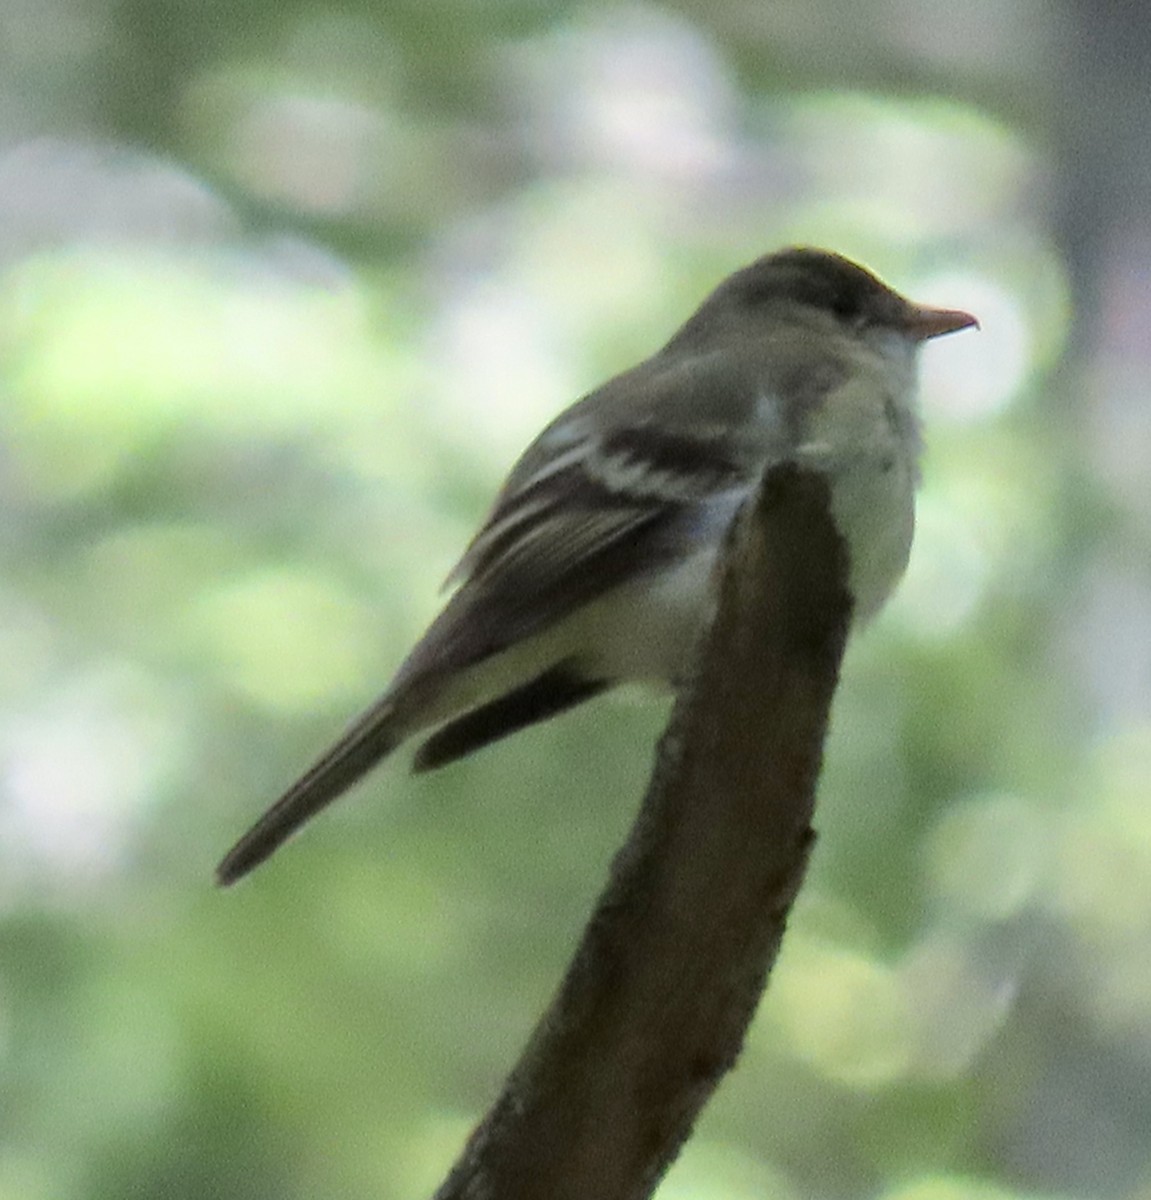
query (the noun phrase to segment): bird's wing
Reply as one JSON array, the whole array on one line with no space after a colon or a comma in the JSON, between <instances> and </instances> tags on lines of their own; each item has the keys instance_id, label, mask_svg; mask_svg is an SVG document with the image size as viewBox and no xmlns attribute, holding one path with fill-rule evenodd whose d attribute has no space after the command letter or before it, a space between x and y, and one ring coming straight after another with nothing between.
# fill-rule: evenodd
<instances>
[{"instance_id":1,"label":"bird's wing","mask_svg":"<svg viewBox=\"0 0 1151 1200\"><path fill-rule=\"evenodd\" d=\"M702 501L745 484L747 472L714 429L667 431L649 422L618 425L558 449L531 471L515 473L453 573L460 586L396 675L393 690L419 678L462 669L546 628L624 581L677 556L677 539L670 536L677 521Z\"/></svg>"},{"instance_id":2,"label":"bird's wing","mask_svg":"<svg viewBox=\"0 0 1151 1200\"><path fill-rule=\"evenodd\" d=\"M643 424L616 427L598 437L588 437L511 480L461 562L461 585L401 667L388 691L274 804L228 853L216 872L221 883L233 883L270 855L291 833L350 786L410 733L408 703L437 690L450 676L543 629L627 579L681 553L674 523L706 498L742 484L743 470L727 458L717 437L668 434ZM469 749L522 724L594 694L603 684L585 681L547 675L475 714L445 738L434 739L416 765L425 768L459 755L461 738Z\"/></svg>"}]
</instances>

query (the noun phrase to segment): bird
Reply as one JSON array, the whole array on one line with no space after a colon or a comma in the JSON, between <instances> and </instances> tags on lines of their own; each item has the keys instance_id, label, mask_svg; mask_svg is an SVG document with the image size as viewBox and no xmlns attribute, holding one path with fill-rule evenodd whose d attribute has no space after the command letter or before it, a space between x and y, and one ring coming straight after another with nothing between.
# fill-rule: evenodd
<instances>
[{"instance_id":1,"label":"bird","mask_svg":"<svg viewBox=\"0 0 1151 1200\"><path fill-rule=\"evenodd\" d=\"M231 885L265 860L302 826L408 739L425 734L411 764L414 772L435 769L629 681L674 689L687 673L714 603L711 576L730 523L767 469L788 462L817 472L828 481L833 521L846 545L854 627L873 616L893 590L909 561L922 441L916 382L918 352L925 341L979 324L969 312L913 304L864 267L829 250L798 246L766 254L723 279L660 350L576 401L544 428L513 466L484 521L448 577L449 598L378 699L274 802L222 859L215 874L220 885Z\"/></svg>"}]
</instances>

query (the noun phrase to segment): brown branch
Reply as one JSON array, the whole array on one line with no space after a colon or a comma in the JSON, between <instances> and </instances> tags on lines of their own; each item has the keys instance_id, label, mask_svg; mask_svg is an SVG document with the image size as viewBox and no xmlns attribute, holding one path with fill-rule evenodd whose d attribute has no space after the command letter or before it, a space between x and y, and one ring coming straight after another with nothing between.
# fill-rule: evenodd
<instances>
[{"instance_id":1,"label":"brown branch","mask_svg":"<svg viewBox=\"0 0 1151 1200\"><path fill-rule=\"evenodd\" d=\"M769 472L733 529L725 554L717 613L692 683L683 691L661 742L647 795L565 979L498 1101L474 1133L436 1200L638 1200L651 1194L722 1075L734 1065L779 947L789 909L801 883L814 837L810 824L824 737L850 616L845 548L831 521L827 486L819 477L785 465Z\"/></svg>"}]
</instances>

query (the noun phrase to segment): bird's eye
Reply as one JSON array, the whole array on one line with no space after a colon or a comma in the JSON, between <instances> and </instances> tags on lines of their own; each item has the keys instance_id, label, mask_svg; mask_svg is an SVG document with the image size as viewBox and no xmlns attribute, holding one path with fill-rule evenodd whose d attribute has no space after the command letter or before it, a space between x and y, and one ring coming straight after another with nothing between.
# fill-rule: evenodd
<instances>
[{"instance_id":1,"label":"bird's eye","mask_svg":"<svg viewBox=\"0 0 1151 1200\"><path fill-rule=\"evenodd\" d=\"M867 316L857 296L850 292L843 291L836 294L832 299L831 310L837 319L855 329L862 328L867 322Z\"/></svg>"}]
</instances>

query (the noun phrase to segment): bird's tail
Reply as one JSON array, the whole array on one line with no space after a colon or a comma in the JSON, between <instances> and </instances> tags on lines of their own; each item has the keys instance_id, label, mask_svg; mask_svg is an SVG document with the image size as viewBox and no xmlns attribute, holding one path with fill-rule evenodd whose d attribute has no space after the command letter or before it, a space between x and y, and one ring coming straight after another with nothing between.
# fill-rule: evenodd
<instances>
[{"instance_id":1,"label":"bird's tail","mask_svg":"<svg viewBox=\"0 0 1151 1200\"><path fill-rule=\"evenodd\" d=\"M398 746L410 730L400 727L394 700L388 695L360 716L341 739L306 771L259 819L237 842L221 861L216 871L216 879L221 886L233 884L269 857L301 826L350 787L363 775Z\"/></svg>"}]
</instances>

